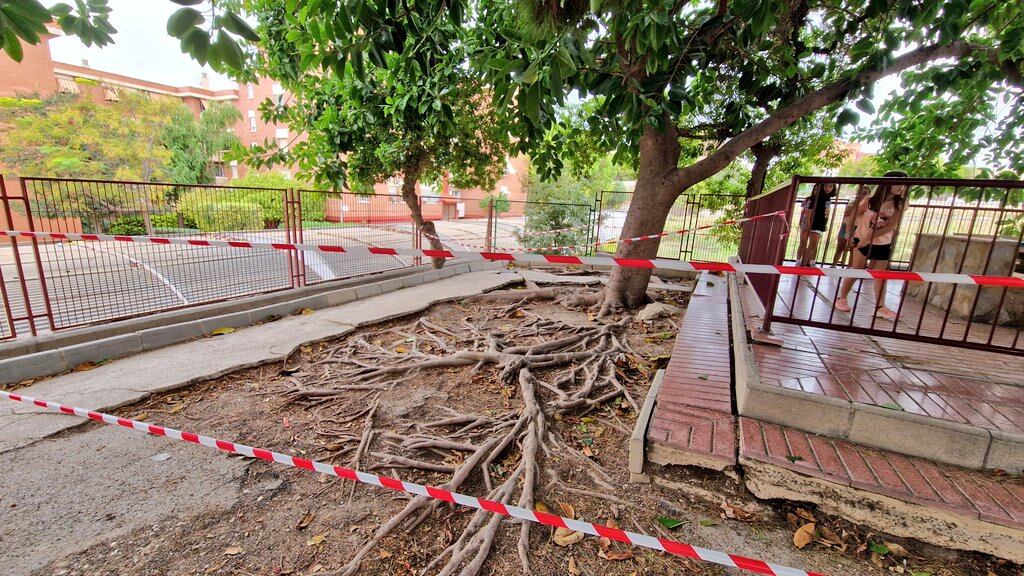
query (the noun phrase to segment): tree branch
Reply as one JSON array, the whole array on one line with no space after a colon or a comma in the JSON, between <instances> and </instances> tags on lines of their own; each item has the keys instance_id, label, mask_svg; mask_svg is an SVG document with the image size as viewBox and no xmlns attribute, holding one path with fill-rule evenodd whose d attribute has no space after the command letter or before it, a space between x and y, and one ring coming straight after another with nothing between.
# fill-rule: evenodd
<instances>
[{"instance_id":1,"label":"tree branch","mask_svg":"<svg viewBox=\"0 0 1024 576\"><path fill-rule=\"evenodd\" d=\"M674 181L680 192L692 185L718 172L746 150L792 124L807 115L842 100L854 89L869 84L889 75L894 74L925 63L944 58L957 58L978 50L979 46L960 41L948 44L923 46L897 57L891 65L879 69L862 71L851 78L840 80L810 93L778 109L767 118L738 134L720 146L715 152L688 166L677 169Z\"/></svg>"}]
</instances>

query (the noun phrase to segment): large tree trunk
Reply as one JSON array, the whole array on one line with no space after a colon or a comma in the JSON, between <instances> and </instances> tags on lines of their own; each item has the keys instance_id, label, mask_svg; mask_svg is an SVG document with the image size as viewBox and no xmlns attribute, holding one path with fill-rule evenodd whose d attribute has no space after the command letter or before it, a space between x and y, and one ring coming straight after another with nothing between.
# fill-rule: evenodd
<instances>
[{"instance_id":1,"label":"large tree trunk","mask_svg":"<svg viewBox=\"0 0 1024 576\"><path fill-rule=\"evenodd\" d=\"M746 198L751 198L762 193L764 189L767 172L773 159L778 155L780 148L776 145L761 142L752 147L751 151L755 159L747 186L746 191Z\"/></svg>"},{"instance_id":2,"label":"large tree trunk","mask_svg":"<svg viewBox=\"0 0 1024 576\"><path fill-rule=\"evenodd\" d=\"M648 126L641 138L638 177L620 236L621 239L662 232L673 202L688 186L679 186L675 176L680 156L680 149L677 135L671 125L664 131ZM612 270L601 311L602 315L623 309L634 309L644 304L646 297L646 291L651 275L651 269L617 267ZM616 258L648 259L656 257L661 240L649 240L632 243L619 243Z\"/></svg>"},{"instance_id":3,"label":"large tree trunk","mask_svg":"<svg viewBox=\"0 0 1024 576\"><path fill-rule=\"evenodd\" d=\"M426 236L432 249L437 250L444 250L444 246L439 239L433 222L424 220L420 203L416 191L416 184L421 172L421 167L418 162L407 166L403 174L402 193L403 198L410 210L416 231L423 232ZM435 269L442 268L445 262L445 258L432 258L432 264Z\"/></svg>"}]
</instances>

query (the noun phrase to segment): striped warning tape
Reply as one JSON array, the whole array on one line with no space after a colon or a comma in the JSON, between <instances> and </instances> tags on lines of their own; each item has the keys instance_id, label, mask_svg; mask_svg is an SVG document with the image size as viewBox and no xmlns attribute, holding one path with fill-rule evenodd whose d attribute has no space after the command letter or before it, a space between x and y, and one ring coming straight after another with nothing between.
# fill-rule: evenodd
<instances>
[{"instance_id":1,"label":"striped warning tape","mask_svg":"<svg viewBox=\"0 0 1024 576\"><path fill-rule=\"evenodd\" d=\"M351 480L362 483L426 497L506 516L550 526L563 528L688 558L771 576L825 576L818 573L783 566L741 556L690 545L664 538L658 538L637 533L466 495L435 487L422 485L302 458L157 425L16 394L0 390L1 398L95 421L200 445L214 449Z\"/></svg>"},{"instance_id":2,"label":"striped warning tape","mask_svg":"<svg viewBox=\"0 0 1024 576\"><path fill-rule=\"evenodd\" d=\"M321 244L233 241L192 238L174 238L151 236L132 236L0 230L0 236L69 240L119 242L214 247L292 251L312 251L328 253L343 253L358 257L378 255L480 260L503 262L520 262L561 265L588 265L600 267L620 267L650 269L667 269L692 272L697 271L756 273L762 274L930 282L993 286L1012 288L1024 288L1024 277L946 273L816 267L675 260L658 258L646 259L592 256L420 249L410 248L390 248L370 246L348 246Z\"/></svg>"}]
</instances>

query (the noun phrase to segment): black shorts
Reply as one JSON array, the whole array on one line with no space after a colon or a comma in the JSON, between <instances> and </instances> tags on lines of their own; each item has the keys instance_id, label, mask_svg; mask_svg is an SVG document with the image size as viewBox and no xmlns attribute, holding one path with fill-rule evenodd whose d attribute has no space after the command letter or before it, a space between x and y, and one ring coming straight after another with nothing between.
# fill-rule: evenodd
<instances>
[{"instance_id":1,"label":"black shorts","mask_svg":"<svg viewBox=\"0 0 1024 576\"><path fill-rule=\"evenodd\" d=\"M883 244L879 245L870 245L857 248L867 259L872 260L887 261L891 259L892 252L892 248L891 244Z\"/></svg>"}]
</instances>

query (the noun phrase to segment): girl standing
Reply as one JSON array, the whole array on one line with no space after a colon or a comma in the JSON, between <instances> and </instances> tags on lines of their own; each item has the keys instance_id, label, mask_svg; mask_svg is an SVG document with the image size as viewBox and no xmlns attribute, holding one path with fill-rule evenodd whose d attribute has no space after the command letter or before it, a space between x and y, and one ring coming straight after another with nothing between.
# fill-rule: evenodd
<instances>
[{"instance_id":1,"label":"girl standing","mask_svg":"<svg viewBox=\"0 0 1024 576\"><path fill-rule=\"evenodd\" d=\"M856 197L848 202L845 208L836 241L836 248L833 259L833 266L845 263L846 255L850 248L848 243L854 234L854 229L856 222L856 213L861 201L870 196L872 191L870 187L862 184L858 187Z\"/></svg>"},{"instance_id":2,"label":"girl standing","mask_svg":"<svg viewBox=\"0 0 1024 576\"><path fill-rule=\"evenodd\" d=\"M801 214L801 235L796 266L815 266L819 240L825 232L828 224L832 198L837 195L837 187L835 183L830 182L815 184L810 196L804 201L804 208Z\"/></svg>"},{"instance_id":3,"label":"girl standing","mask_svg":"<svg viewBox=\"0 0 1024 576\"><path fill-rule=\"evenodd\" d=\"M855 222L854 235L849 243L852 250L851 268L882 270L887 269L892 253L892 244L905 207L907 186L903 184L884 184L878 186L873 195L860 201L853 219ZM893 321L897 318L896 312L885 306L885 280L874 280L875 303L874 315ZM835 305L836 310L848 313L851 309L847 298L854 282L854 278L843 278ZM884 174L885 177L907 177L907 173L900 171L891 171Z\"/></svg>"}]
</instances>

